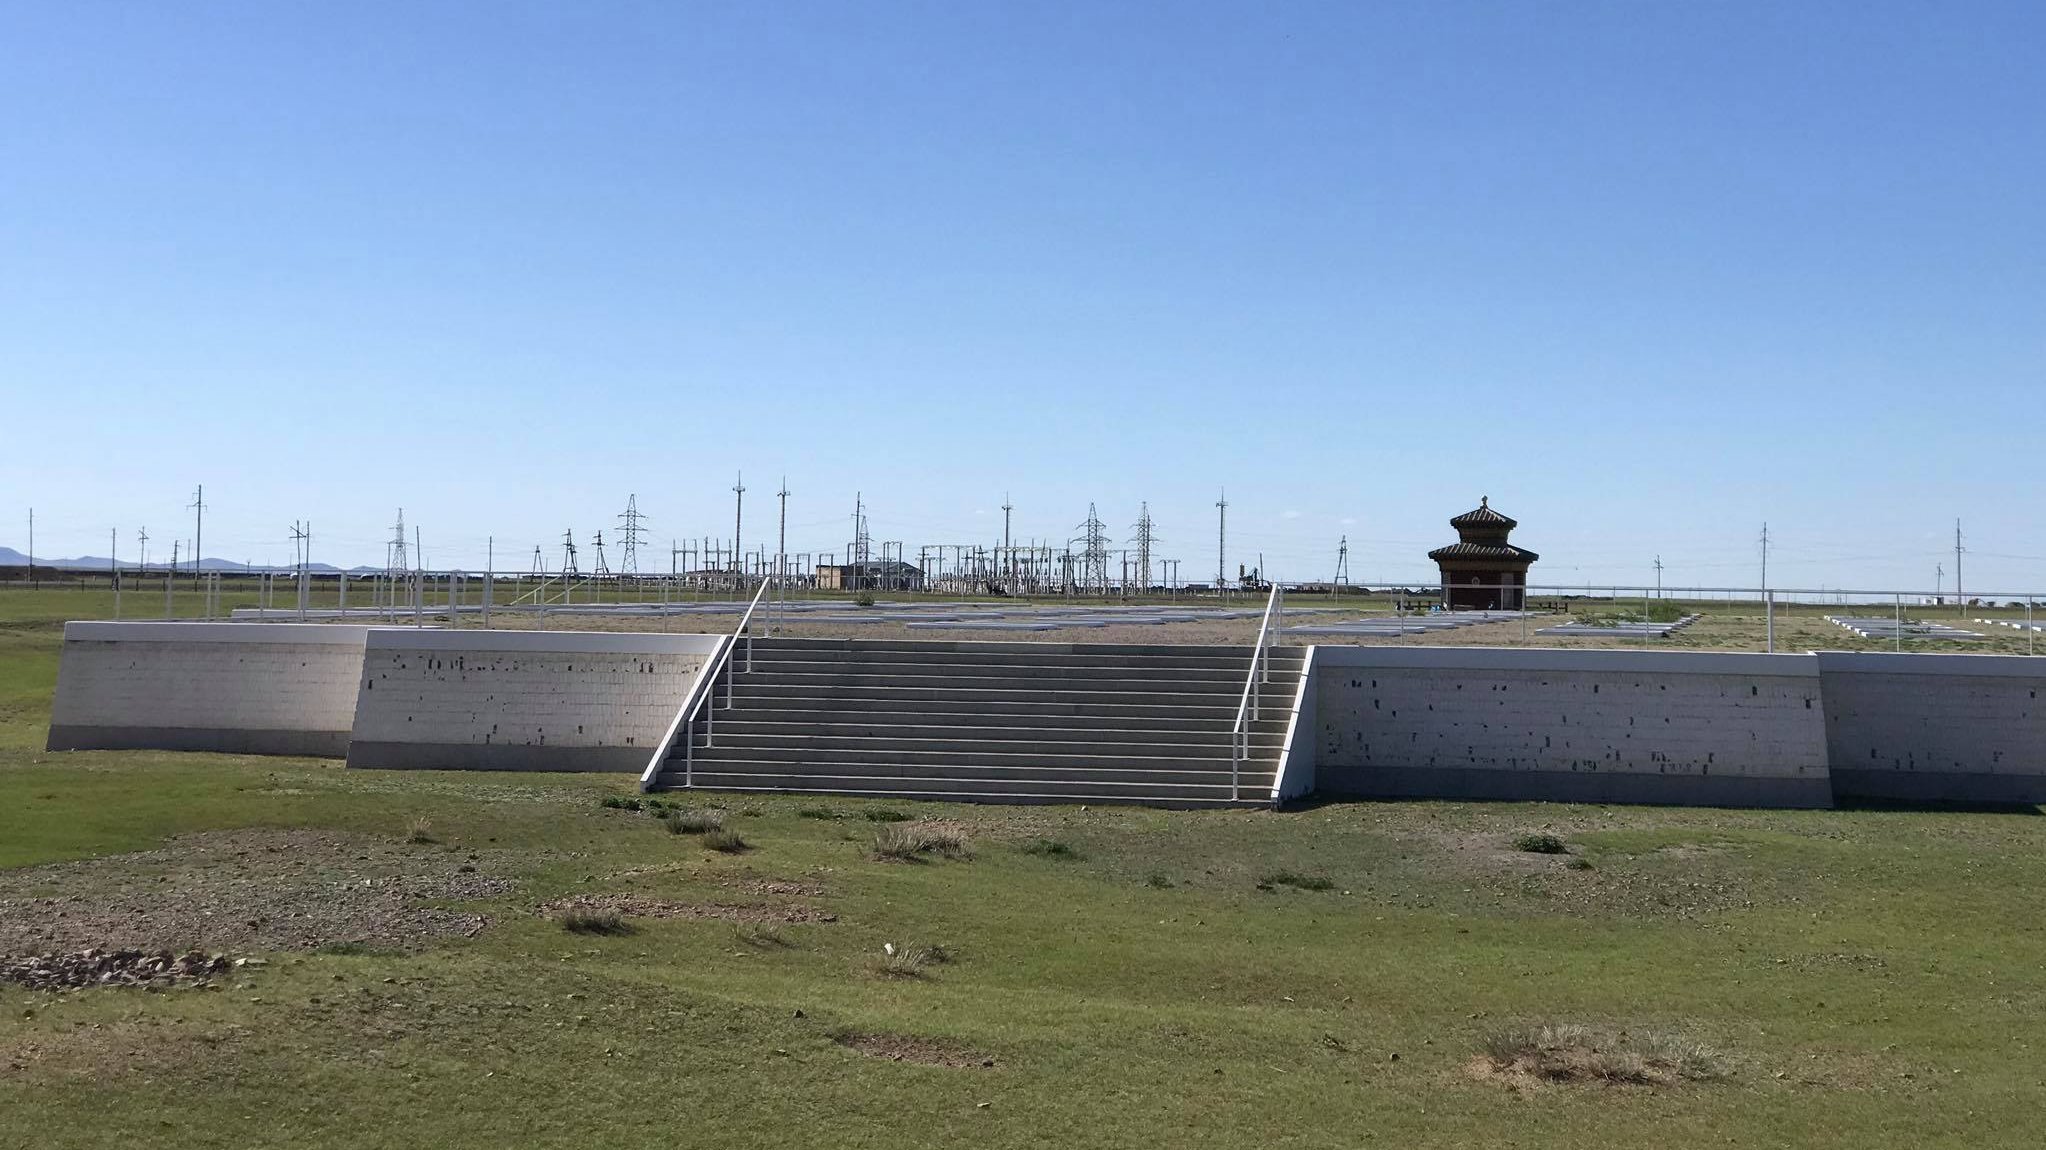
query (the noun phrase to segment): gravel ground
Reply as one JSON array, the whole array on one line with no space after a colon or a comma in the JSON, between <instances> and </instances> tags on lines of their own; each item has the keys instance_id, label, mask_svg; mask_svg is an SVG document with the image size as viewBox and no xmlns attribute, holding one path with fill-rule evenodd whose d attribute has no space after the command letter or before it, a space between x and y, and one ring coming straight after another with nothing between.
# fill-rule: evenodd
<instances>
[{"instance_id":1,"label":"gravel ground","mask_svg":"<svg viewBox=\"0 0 2046 1150\"><path fill-rule=\"evenodd\" d=\"M436 938L473 935L488 921L482 914L432 905L503 896L513 884L482 872L486 860L475 854L324 831L263 828L182 836L155 850L0 872L0 955L24 956L97 948L148 952L302 950L343 942L409 950Z\"/></svg>"}]
</instances>

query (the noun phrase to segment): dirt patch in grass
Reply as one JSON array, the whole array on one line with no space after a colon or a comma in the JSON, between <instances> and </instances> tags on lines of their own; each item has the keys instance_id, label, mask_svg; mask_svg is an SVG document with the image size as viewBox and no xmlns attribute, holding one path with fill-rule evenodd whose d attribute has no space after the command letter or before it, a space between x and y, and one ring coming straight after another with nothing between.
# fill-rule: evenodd
<instances>
[{"instance_id":1,"label":"dirt patch in grass","mask_svg":"<svg viewBox=\"0 0 2046 1150\"><path fill-rule=\"evenodd\" d=\"M133 1074L183 1073L196 1066L215 1066L238 1045L245 1032L238 1026L204 1028L168 1020L147 1018L92 1024L31 1029L0 1041L0 1079L48 1080L73 1077L102 1082Z\"/></svg>"},{"instance_id":2,"label":"dirt patch in grass","mask_svg":"<svg viewBox=\"0 0 2046 1150\"><path fill-rule=\"evenodd\" d=\"M1618 1086L1667 1087L1722 1078L1727 1073L1723 1057L1714 1049L1681 1035L1609 1029L1569 1023L1517 1026L1492 1035L1467 1067L1474 1076L1519 1087L1544 1084L1600 1084Z\"/></svg>"},{"instance_id":3,"label":"dirt patch in grass","mask_svg":"<svg viewBox=\"0 0 2046 1150\"><path fill-rule=\"evenodd\" d=\"M556 917L573 910L592 912L614 912L627 918L713 920L740 923L784 923L791 924L836 922L838 917L835 913L804 904L732 903L693 903L672 901L631 894L596 894L575 896L542 904L536 911L544 917Z\"/></svg>"},{"instance_id":4,"label":"dirt patch in grass","mask_svg":"<svg viewBox=\"0 0 2046 1150\"><path fill-rule=\"evenodd\" d=\"M868 1056L895 1061L962 1069L973 1068L994 1068L997 1062L990 1056L947 1041L899 1034L851 1032L834 1036L834 1042Z\"/></svg>"},{"instance_id":5,"label":"dirt patch in grass","mask_svg":"<svg viewBox=\"0 0 2046 1150\"><path fill-rule=\"evenodd\" d=\"M484 915L434 904L501 897L515 884L484 873L482 855L321 830L260 828L180 836L153 850L0 872L0 954L42 954L98 948L151 952L309 950L344 941L395 949L415 949L435 939L475 935L488 923Z\"/></svg>"},{"instance_id":6,"label":"dirt patch in grass","mask_svg":"<svg viewBox=\"0 0 2046 1150\"><path fill-rule=\"evenodd\" d=\"M776 878L749 873L744 875L726 876L718 880L719 886L743 891L749 894L766 897L822 897L825 893L824 887L814 882Z\"/></svg>"}]
</instances>

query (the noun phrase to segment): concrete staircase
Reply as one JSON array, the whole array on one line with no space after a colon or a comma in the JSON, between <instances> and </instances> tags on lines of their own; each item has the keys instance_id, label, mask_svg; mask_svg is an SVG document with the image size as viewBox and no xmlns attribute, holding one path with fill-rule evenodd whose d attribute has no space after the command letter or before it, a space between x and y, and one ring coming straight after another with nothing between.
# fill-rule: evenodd
<instances>
[{"instance_id":1,"label":"concrete staircase","mask_svg":"<svg viewBox=\"0 0 2046 1150\"><path fill-rule=\"evenodd\" d=\"M696 789L778 791L1007 803L1119 802L1178 807L1268 805L1304 658L1302 648L1276 648L1233 801L1229 737L1252 656L1251 647L797 639L755 639L750 674L743 650L736 654L729 697L719 684L708 746L702 720L689 732L690 781ZM679 734L654 790L685 786L683 736Z\"/></svg>"}]
</instances>

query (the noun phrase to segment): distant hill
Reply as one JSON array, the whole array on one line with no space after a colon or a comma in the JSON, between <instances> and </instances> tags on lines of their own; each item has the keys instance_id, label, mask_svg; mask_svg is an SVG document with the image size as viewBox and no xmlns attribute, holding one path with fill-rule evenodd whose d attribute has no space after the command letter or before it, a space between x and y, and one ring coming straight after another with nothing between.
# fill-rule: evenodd
<instances>
[{"instance_id":1,"label":"distant hill","mask_svg":"<svg viewBox=\"0 0 2046 1150\"><path fill-rule=\"evenodd\" d=\"M63 558L37 555L34 564L39 568L91 572L108 570L111 564L107 557L89 555ZM295 571L291 566L247 566L242 563L218 558L206 558L202 565L204 570L234 573L283 573ZM0 567L26 566L29 560L26 554L10 547L0 546ZM309 567L314 573L330 575L342 570L330 564L316 563ZM381 568L358 566L347 570L350 575L364 575L382 572ZM161 571L166 561L158 558L150 563L150 571ZM133 559L122 561L123 570L133 570ZM192 568L187 560L179 564L179 570L189 572Z\"/></svg>"}]
</instances>

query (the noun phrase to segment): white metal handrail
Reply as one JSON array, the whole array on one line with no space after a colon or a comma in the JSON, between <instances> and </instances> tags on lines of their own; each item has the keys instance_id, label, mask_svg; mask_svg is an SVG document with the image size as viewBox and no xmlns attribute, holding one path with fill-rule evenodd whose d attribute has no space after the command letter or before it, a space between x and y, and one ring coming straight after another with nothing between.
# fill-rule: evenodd
<instances>
[{"instance_id":1,"label":"white metal handrail","mask_svg":"<svg viewBox=\"0 0 2046 1150\"><path fill-rule=\"evenodd\" d=\"M684 751L684 788L693 786L693 725L699 712L705 717L706 747L713 745L716 683L720 674L725 678L728 710L732 704L731 676L735 650L743 638L746 646L746 673L752 672L752 638L748 631L756 609L770 584L764 580L732 634L722 638L694 683L642 773L639 789L644 793L656 783L677 738L681 738Z\"/></svg>"},{"instance_id":2,"label":"white metal handrail","mask_svg":"<svg viewBox=\"0 0 2046 1150\"><path fill-rule=\"evenodd\" d=\"M1260 711L1260 685L1269 681L1270 673L1269 645L1276 642L1279 633L1273 628L1274 617L1283 617L1283 587L1275 582L1271 588L1244 689L1230 737L1231 755L1231 798L1233 802L1240 798L1240 774L1243 761L1249 756L1249 723L1258 720Z\"/></svg>"}]
</instances>

